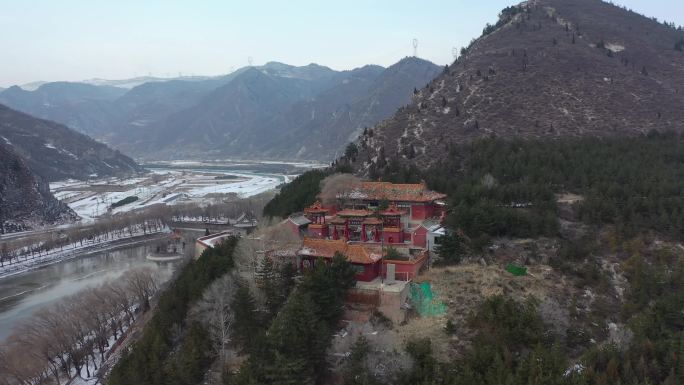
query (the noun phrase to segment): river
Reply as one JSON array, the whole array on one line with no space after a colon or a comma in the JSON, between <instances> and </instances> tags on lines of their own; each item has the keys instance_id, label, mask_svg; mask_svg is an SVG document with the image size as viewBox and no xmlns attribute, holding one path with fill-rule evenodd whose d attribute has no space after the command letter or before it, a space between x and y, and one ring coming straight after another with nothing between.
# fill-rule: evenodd
<instances>
[{"instance_id":1,"label":"river","mask_svg":"<svg viewBox=\"0 0 684 385\"><path fill-rule=\"evenodd\" d=\"M11 332L13 327L21 320L31 316L35 311L60 299L78 292L87 287L100 284L108 280L117 278L124 272L134 267L148 266L158 271L162 280L166 280L170 277L178 263L157 263L146 260L147 253L152 247L156 247L156 240L148 243L111 251L95 253L78 258L50 265L18 275L0 279L0 344ZM192 247L188 247L186 252L191 252Z\"/></svg>"}]
</instances>

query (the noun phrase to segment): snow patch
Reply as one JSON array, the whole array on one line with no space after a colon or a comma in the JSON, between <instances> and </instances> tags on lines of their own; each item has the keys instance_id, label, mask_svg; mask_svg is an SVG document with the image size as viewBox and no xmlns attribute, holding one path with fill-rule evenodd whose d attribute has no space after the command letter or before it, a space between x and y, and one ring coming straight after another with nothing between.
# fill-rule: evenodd
<instances>
[{"instance_id":1,"label":"snow patch","mask_svg":"<svg viewBox=\"0 0 684 385\"><path fill-rule=\"evenodd\" d=\"M625 46L615 43L605 43L605 48L613 52L613 53L617 53L625 50Z\"/></svg>"}]
</instances>

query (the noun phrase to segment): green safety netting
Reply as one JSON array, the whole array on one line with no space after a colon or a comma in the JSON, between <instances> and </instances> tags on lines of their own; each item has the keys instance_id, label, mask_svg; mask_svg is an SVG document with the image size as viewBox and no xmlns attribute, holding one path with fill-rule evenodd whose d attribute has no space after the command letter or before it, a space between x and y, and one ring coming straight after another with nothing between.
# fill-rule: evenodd
<instances>
[{"instance_id":1,"label":"green safety netting","mask_svg":"<svg viewBox=\"0 0 684 385\"><path fill-rule=\"evenodd\" d=\"M419 284L411 283L409 296L413 306L421 316L426 317L440 316L446 314L446 307L444 303L436 299L429 283L427 281Z\"/></svg>"},{"instance_id":2,"label":"green safety netting","mask_svg":"<svg viewBox=\"0 0 684 385\"><path fill-rule=\"evenodd\" d=\"M506 270L515 276L525 276L527 273L527 269L526 267L517 265L512 263L508 263L505 268Z\"/></svg>"}]
</instances>

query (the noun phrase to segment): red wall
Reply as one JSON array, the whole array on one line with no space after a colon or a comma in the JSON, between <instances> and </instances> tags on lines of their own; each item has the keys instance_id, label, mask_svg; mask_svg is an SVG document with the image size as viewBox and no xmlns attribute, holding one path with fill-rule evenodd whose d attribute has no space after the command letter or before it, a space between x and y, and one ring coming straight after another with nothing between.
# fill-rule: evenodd
<instances>
[{"instance_id":1,"label":"red wall","mask_svg":"<svg viewBox=\"0 0 684 385\"><path fill-rule=\"evenodd\" d=\"M308 235L313 238L326 238L328 235L328 225L320 226L309 224L308 229Z\"/></svg>"},{"instance_id":2,"label":"red wall","mask_svg":"<svg viewBox=\"0 0 684 385\"><path fill-rule=\"evenodd\" d=\"M380 261L373 264L353 264L354 267L363 267L363 272L356 273L355 279L359 281L369 282L373 280L380 275L381 265ZM310 268L311 270L317 263L321 263L319 259L310 256L306 256L301 258L299 269L303 274L306 270L304 268L304 261L308 259ZM324 263L329 264L331 260L327 259L323 259Z\"/></svg>"},{"instance_id":3,"label":"red wall","mask_svg":"<svg viewBox=\"0 0 684 385\"><path fill-rule=\"evenodd\" d=\"M412 205L411 212L411 218L414 220L418 220L425 219L429 218L433 216L435 212L434 206L430 203L426 204L421 203L417 203Z\"/></svg>"},{"instance_id":4,"label":"red wall","mask_svg":"<svg viewBox=\"0 0 684 385\"><path fill-rule=\"evenodd\" d=\"M427 233L427 229L424 227L420 226L414 231L412 241L413 246L426 247L427 241L426 237Z\"/></svg>"},{"instance_id":5,"label":"red wall","mask_svg":"<svg viewBox=\"0 0 684 385\"><path fill-rule=\"evenodd\" d=\"M384 243L403 243L403 233L402 231L394 232L387 231L383 231L383 239ZM390 238L392 238L391 242Z\"/></svg>"},{"instance_id":6,"label":"red wall","mask_svg":"<svg viewBox=\"0 0 684 385\"><path fill-rule=\"evenodd\" d=\"M374 279L379 276L380 272L380 262L375 262L377 263L362 265L358 264L354 264L355 267L359 266L363 266L364 270L363 273L357 273L356 280L361 281L368 282Z\"/></svg>"},{"instance_id":7,"label":"red wall","mask_svg":"<svg viewBox=\"0 0 684 385\"><path fill-rule=\"evenodd\" d=\"M427 261L427 257L424 257L417 260L408 262L404 261L395 261L385 260L382 268L382 272L383 276L386 276L386 264L390 263L395 264L395 280L401 280L414 279L418 274Z\"/></svg>"}]
</instances>

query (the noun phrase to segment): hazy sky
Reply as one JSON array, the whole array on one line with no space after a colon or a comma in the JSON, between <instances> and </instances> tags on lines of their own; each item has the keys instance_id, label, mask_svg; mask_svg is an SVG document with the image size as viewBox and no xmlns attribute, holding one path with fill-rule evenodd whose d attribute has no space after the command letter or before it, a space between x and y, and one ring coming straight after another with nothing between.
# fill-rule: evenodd
<instances>
[{"instance_id":1,"label":"hazy sky","mask_svg":"<svg viewBox=\"0 0 684 385\"><path fill-rule=\"evenodd\" d=\"M452 61L452 47L461 47L480 34L485 22L496 22L498 11L518 0L358 0L336 1L310 0L251 1L93 0L0 0L0 87L42 80L78 80L92 78L118 79L151 74L156 76L199 75L223 74L246 64L250 55L255 65L274 60L299 65L315 62L336 69L348 69L371 63L387 66L413 53L412 38L419 39L418 55L441 65ZM684 0L618 0L618 4L624 4L639 12L684 25Z\"/></svg>"}]
</instances>

